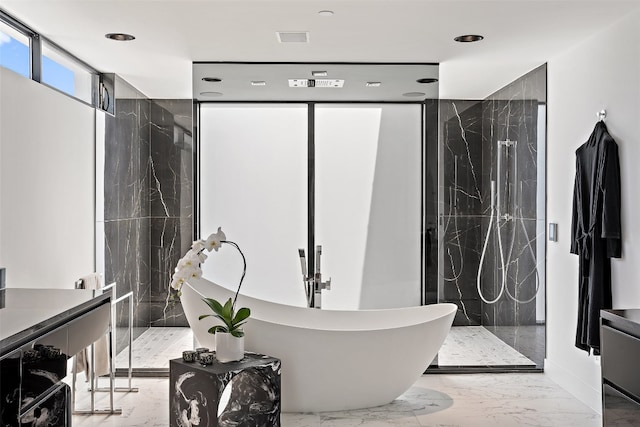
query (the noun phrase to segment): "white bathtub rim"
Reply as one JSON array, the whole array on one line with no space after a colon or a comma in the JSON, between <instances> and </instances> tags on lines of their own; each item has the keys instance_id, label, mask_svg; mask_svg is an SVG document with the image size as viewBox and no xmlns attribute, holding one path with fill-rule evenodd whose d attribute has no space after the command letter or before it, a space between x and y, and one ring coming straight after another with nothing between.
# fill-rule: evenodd
<instances>
[{"instance_id":1,"label":"white bathtub rim","mask_svg":"<svg viewBox=\"0 0 640 427\"><path fill-rule=\"evenodd\" d=\"M300 329L347 332L360 332L398 329L430 322L450 315L459 308L453 303L442 303L410 307L382 309L342 310L310 309L306 307L293 306L255 298L239 294L237 303L237 307L247 307L253 310L248 322L253 319L266 323ZM184 285L189 287L203 298L207 296L197 287L202 286L210 287L213 285L233 297L234 292L207 279L201 278L192 280ZM262 316L261 309L270 308L272 316ZM336 325L330 325L336 322L336 316L341 316L344 323ZM199 314L206 314L210 311L204 302L202 302L204 311ZM361 327L355 327L352 322L365 322ZM399 316L389 317L389 315L406 314L400 322ZM363 320L364 316L372 318L368 321ZM301 324L312 320L314 324ZM384 324L374 326L372 322ZM294 316L296 311L302 316ZM281 313L282 309L289 313Z\"/></svg>"}]
</instances>

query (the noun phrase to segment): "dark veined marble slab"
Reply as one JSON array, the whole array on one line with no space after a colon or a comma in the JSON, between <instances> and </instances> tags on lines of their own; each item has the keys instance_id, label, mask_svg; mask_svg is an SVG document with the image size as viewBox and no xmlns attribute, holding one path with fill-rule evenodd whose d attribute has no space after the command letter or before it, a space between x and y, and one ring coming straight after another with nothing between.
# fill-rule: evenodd
<instances>
[{"instance_id":1,"label":"dark veined marble slab","mask_svg":"<svg viewBox=\"0 0 640 427\"><path fill-rule=\"evenodd\" d=\"M215 361L212 365L204 366L197 362L187 363L180 359L171 360L170 387L170 403L171 427L182 427L190 425L200 425L225 427L235 426L280 427L281 395L281 363L279 359L245 351L245 357L239 362L221 363Z\"/></svg>"}]
</instances>

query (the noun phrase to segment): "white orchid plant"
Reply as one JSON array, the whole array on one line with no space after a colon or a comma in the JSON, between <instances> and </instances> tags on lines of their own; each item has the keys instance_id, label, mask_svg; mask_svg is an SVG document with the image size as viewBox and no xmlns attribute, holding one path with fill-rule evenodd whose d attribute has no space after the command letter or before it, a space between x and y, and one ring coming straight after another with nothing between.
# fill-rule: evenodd
<instances>
[{"instance_id":1,"label":"white orchid plant","mask_svg":"<svg viewBox=\"0 0 640 427\"><path fill-rule=\"evenodd\" d=\"M234 246L242 256L243 264L243 271L233 301L230 297L224 305L212 298L204 298L203 300L215 314L206 314L199 316L199 320L212 316L221 320L225 325L215 325L207 331L213 334L220 332L229 333L234 336L241 337L244 333L241 327L250 315L250 310L244 307L235 312L235 305L246 271L246 260L244 254L236 243L228 240L219 226L217 232L212 234L205 240L194 241L190 250L179 260L169 286L176 291L180 297L182 287L187 280L202 277L201 265L208 258L204 251L219 250L224 243Z\"/></svg>"}]
</instances>

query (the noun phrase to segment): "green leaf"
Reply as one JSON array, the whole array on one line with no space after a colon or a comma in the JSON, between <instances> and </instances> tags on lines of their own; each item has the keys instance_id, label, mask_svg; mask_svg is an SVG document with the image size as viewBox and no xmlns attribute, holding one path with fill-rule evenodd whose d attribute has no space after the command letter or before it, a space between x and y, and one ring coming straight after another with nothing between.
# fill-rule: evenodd
<instances>
[{"instance_id":1,"label":"green leaf","mask_svg":"<svg viewBox=\"0 0 640 427\"><path fill-rule=\"evenodd\" d=\"M242 326L247 322L242 322L240 323L232 325L234 326L230 329L232 330L236 330L241 328L241 326Z\"/></svg>"},{"instance_id":2,"label":"green leaf","mask_svg":"<svg viewBox=\"0 0 640 427\"><path fill-rule=\"evenodd\" d=\"M233 312L233 303L231 298L229 298L222 309L222 315L225 319L225 323L231 323Z\"/></svg>"},{"instance_id":3,"label":"green leaf","mask_svg":"<svg viewBox=\"0 0 640 427\"><path fill-rule=\"evenodd\" d=\"M227 333L228 331L229 330L225 327L221 325L215 325L208 330L208 333L213 334L220 332Z\"/></svg>"},{"instance_id":4,"label":"green leaf","mask_svg":"<svg viewBox=\"0 0 640 427\"><path fill-rule=\"evenodd\" d=\"M244 331L240 329L236 329L229 332L232 336L237 337L243 337L244 335Z\"/></svg>"},{"instance_id":5,"label":"green leaf","mask_svg":"<svg viewBox=\"0 0 640 427\"><path fill-rule=\"evenodd\" d=\"M222 321L223 323L227 324L227 321L222 316L215 314L204 314L206 315L201 315L199 316L199 320L201 320L208 317L214 317Z\"/></svg>"},{"instance_id":6,"label":"green leaf","mask_svg":"<svg viewBox=\"0 0 640 427\"><path fill-rule=\"evenodd\" d=\"M238 324L243 321L249 317L251 313L249 308L243 307L238 310L235 316L232 321L233 326L234 325Z\"/></svg>"},{"instance_id":7,"label":"green leaf","mask_svg":"<svg viewBox=\"0 0 640 427\"><path fill-rule=\"evenodd\" d=\"M204 298L203 301L210 307L213 312L217 314L222 316L223 314L223 308L221 304L216 300L212 298Z\"/></svg>"}]
</instances>

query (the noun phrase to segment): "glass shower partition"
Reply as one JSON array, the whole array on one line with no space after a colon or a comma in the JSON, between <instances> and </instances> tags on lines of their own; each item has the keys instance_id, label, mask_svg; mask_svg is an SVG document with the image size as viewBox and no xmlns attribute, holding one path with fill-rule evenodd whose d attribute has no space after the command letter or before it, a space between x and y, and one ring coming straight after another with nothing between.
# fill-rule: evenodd
<instances>
[{"instance_id":1,"label":"glass shower partition","mask_svg":"<svg viewBox=\"0 0 640 427\"><path fill-rule=\"evenodd\" d=\"M315 164L316 244L323 246L322 277L332 277L331 289L323 295L323 307L334 309L362 309L416 306L421 304L421 218L422 110L420 104L317 104L315 112Z\"/></svg>"},{"instance_id":2,"label":"glass shower partition","mask_svg":"<svg viewBox=\"0 0 640 427\"><path fill-rule=\"evenodd\" d=\"M545 230L546 66L541 66L482 101L460 100L440 100L439 193L438 301L458 304L458 311L450 334L438 356L438 367L515 370L542 370L545 352Z\"/></svg>"},{"instance_id":3,"label":"glass shower partition","mask_svg":"<svg viewBox=\"0 0 640 427\"><path fill-rule=\"evenodd\" d=\"M304 104L246 104L200 104L200 217L201 236L205 237L222 227L228 239L237 243L247 257L247 271L242 290L243 294L262 299L300 306L305 306L305 296L296 249L307 247L307 126L308 106ZM210 259L203 266L204 276L229 289L236 290L242 271L242 260L236 251L224 247L217 253L209 253Z\"/></svg>"}]
</instances>

